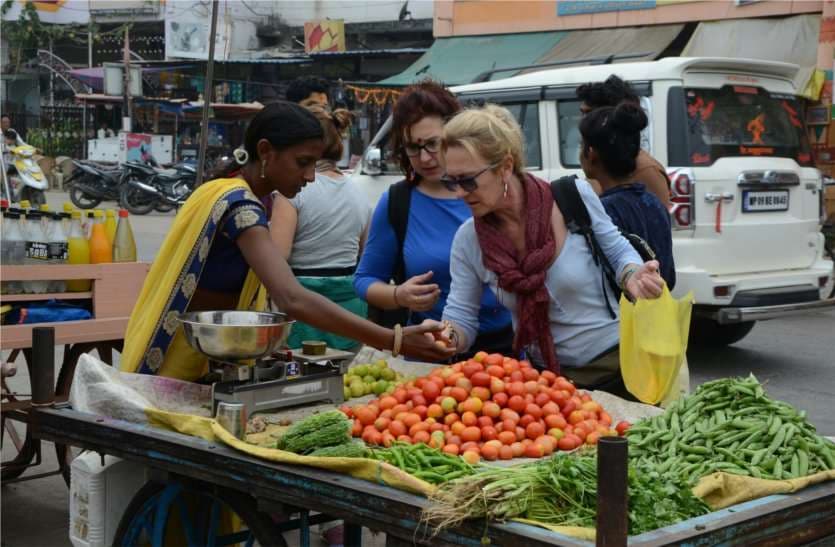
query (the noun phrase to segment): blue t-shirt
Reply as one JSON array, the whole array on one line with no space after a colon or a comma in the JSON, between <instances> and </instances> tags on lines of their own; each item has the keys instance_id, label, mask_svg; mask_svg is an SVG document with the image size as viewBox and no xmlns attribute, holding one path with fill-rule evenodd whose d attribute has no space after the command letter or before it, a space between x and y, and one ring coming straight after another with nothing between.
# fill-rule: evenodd
<instances>
[{"instance_id":1,"label":"blue t-shirt","mask_svg":"<svg viewBox=\"0 0 835 547\"><path fill-rule=\"evenodd\" d=\"M450 252L454 236L460 225L471 217L471 211L463 200L434 198L414 189L411 196L404 248L404 259L406 279L432 270L433 276L430 282L438 284L441 291L440 299L430 311L411 313L410 324L418 324L425 319L441 320L451 285L450 264ZM367 242L355 275L354 286L357 293L361 298L366 299L368 288L377 281L388 282L393 276L398 247L396 234L388 219L388 192L384 192L378 203L371 221ZM498 302L493 292L485 284L481 302L479 317L480 333L496 331L510 326L511 316L508 310Z\"/></svg>"},{"instance_id":2,"label":"blue t-shirt","mask_svg":"<svg viewBox=\"0 0 835 547\"><path fill-rule=\"evenodd\" d=\"M617 186L602 193L600 198L606 211L615 225L625 233L631 233L639 236L646 241L655 253L660 265L660 273L671 291L675 286L676 276L672 245L670 214L660 200L653 193L646 191L644 184L636 183L623 186Z\"/></svg>"}]
</instances>

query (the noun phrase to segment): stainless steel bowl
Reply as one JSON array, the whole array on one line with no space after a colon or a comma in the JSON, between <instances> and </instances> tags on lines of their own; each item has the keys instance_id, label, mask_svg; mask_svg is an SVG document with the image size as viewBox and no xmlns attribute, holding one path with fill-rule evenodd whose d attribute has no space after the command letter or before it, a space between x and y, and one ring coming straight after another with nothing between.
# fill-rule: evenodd
<instances>
[{"instance_id":1,"label":"stainless steel bowl","mask_svg":"<svg viewBox=\"0 0 835 547\"><path fill-rule=\"evenodd\" d=\"M234 361L266 357L281 347L287 339L294 321L288 320L286 314L269 312L233 311L206 311L183 314L180 318L187 341L196 350L212 359L224 361Z\"/></svg>"}]
</instances>

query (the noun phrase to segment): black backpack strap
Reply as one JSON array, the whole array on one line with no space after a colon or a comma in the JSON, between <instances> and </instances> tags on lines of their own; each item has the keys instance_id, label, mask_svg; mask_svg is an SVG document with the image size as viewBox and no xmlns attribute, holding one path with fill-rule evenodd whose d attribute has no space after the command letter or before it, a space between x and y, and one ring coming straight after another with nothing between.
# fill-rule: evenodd
<instances>
[{"instance_id":1,"label":"black backpack strap","mask_svg":"<svg viewBox=\"0 0 835 547\"><path fill-rule=\"evenodd\" d=\"M404 259L403 252L406 234L412 190L412 186L405 179L390 186L388 198L388 220L394 231L398 242L398 248L393 276L395 283L400 284L406 280Z\"/></svg>"},{"instance_id":2,"label":"black backpack strap","mask_svg":"<svg viewBox=\"0 0 835 547\"><path fill-rule=\"evenodd\" d=\"M392 277L397 284L401 284L406 280L403 250L406 234L412 187L404 180L391 185L388 192L387 218L395 233L397 240L397 252ZM379 325L390 328L397 324L405 325L409 324L410 316L409 310L404 308L393 310L384 310L369 304L368 309L368 319Z\"/></svg>"},{"instance_id":3,"label":"black backpack strap","mask_svg":"<svg viewBox=\"0 0 835 547\"><path fill-rule=\"evenodd\" d=\"M594 262L601 270L601 285L606 305L610 315L613 319L618 316L614 311L609 300L606 287L607 282L617 297L620 292L614 270L598 243L593 230L590 216L576 185L576 175L562 177L551 182L552 195L563 216L567 226L570 232L582 235L591 251Z\"/></svg>"}]
</instances>

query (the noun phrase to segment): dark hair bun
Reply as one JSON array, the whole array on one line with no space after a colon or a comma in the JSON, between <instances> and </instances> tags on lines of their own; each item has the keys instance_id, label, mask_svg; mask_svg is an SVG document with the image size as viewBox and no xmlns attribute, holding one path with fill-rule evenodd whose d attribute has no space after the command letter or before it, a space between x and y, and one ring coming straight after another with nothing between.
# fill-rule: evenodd
<instances>
[{"instance_id":1,"label":"dark hair bun","mask_svg":"<svg viewBox=\"0 0 835 547\"><path fill-rule=\"evenodd\" d=\"M634 133L642 131L648 124L648 119L643 109L634 103L630 102L621 102L614 110L612 114L612 126L616 131L624 133Z\"/></svg>"},{"instance_id":2,"label":"dark hair bun","mask_svg":"<svg viewBox=\"0 0 835 547\"><path fill-rule=\"evenodd\" d=\"M341 132L343 132L349 128L354 119L354 115L350 110L339 108L332 111L332 119L335 127Z\"/></svg>"}]
</instances>

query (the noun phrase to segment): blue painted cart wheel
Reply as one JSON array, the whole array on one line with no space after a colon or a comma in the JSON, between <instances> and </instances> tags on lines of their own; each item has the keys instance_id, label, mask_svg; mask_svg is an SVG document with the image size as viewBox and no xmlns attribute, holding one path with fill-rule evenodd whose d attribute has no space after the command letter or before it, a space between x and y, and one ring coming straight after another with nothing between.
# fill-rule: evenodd
<instances>
[{"instance_id":1,"label":"blue painted cart wheel","mask_svg":"<svg viewBox=\"0 0 835 547\"><path fill-rule=\"evenodd\" d=\"M278 527L267 514L258 511L255 499L234 491L207 486L202 488L175 482L164 483L150 482L137 493L123 514L113 542L114 547L132 547L140 545L154 547L168 547L182 543L183 538L167 538L167 524L172 515L176 515L181 525L182 534L188 547L217 547L228 545L242 544L248 547L255 545L264 546L287 547ZM222 534L219 529L221 514L225 509L234 512L241 521L241 532Z\"/></svg>"}]
</instances>

